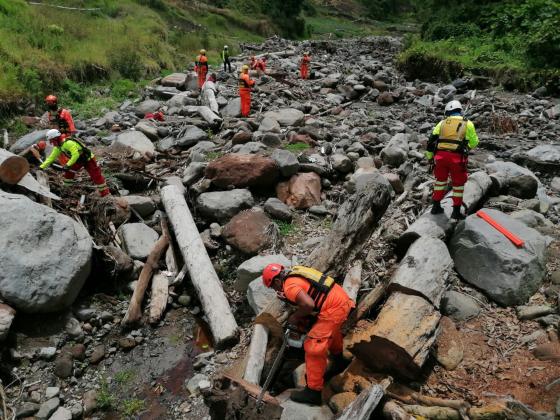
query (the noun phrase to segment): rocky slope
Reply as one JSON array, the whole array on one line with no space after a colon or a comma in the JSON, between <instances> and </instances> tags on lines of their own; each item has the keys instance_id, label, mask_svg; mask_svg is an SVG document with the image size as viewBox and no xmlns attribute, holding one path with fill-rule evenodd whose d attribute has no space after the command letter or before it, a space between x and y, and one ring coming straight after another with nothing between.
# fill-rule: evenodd
<instances>
[{"instance_id":1,"label":"rocky slope","mask_svg":"<svg viewBox=\"0 0 560 420\"><path fill-rule=\"evenodd\" d=\"M560 376L558 343L560 276L557 224L560 218L560 105L542 89L530 95L507 94L492 88L486 78L459 79L448 85L405 80L394 68L394 57L401 47L400 39L387 37L295 43L276 38L247 47L250 52L268 54L270 70L256 84L251 118L240 119L235 76L218 71L220 117L200 105L192 70L156 81L138 101L129 101L98 119L77 122L80 138L95 150L115 196L108 200L98 200L88 178L83 176L78 188L65 191L58 173L50 173L51 189L63 198L50 208L33 202L38 198L19 186L0 190L0 228L9 234L0 236L0 335L3 339L2 380L9 408L22 418L198 418L210 415L200 393L209 396L221 373L245 354L252 328L250 322L272 296L257 279L267 262L301 263L345 222L337 218L344 204L376 183L390 192L392 200L368 242L354 256L363 265L359 298L380 284L392 282L412 257L415 239L426 236L432 244L418 264L434 265L434 253L449 253L453 266L436 274L443 287L431 295L415 296L440 323L419 378L402 382L428 396L461 399L476 407L469 415L477 419L476 408L511 397L543 413L557 410L559 384L547 386ZM239 344L228 350L213 349L197 292L188 280L177 279L183 261L176 247L161 260L158 274L169 281L168 311L162 321L125 330L120 326L141 268L162 231L160 221L164 213L158 190L164 185L176 185L183 190L240 328ZM469 160L471 179L465 199L471 213L482 208L527 242L525 248L517 249L474 214L456 226L444 216L433 220L426 214L432 180L422 153L430 130L443 114L443 105L452 98L463 101L482 141ZM370 359L349 347L356 356L350 370L331 382L319 415L325 418L344 409L372 379ZM350 337L367 334L398 295L391 290L386 305L373 309ZM296 77L298 59L304 50L312 51L313 79L303 82ZM310 418L314 410L286 404L283 418ZM39 138L36 132L16 141L9 149L16 154ZM163 123L142 117L159 110L166 116ZM429 417L423 407L404 405L408 412ZM354 261L335 269L341 280Z\"/></svg>"}]
</instances>

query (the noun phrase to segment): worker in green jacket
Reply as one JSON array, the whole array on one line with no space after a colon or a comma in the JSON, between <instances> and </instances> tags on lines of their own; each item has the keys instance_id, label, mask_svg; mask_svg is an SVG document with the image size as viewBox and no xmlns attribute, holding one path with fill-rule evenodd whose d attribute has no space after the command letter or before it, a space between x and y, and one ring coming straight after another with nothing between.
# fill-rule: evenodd
<instances>
[{"instance_id":1,"label":"worker in green jacket","mask_svg":"<svg viewBox=\"0 0 560 420\"><path fill-rule=\"evenodd\" d=\"M46 135L46 139L54 146L51 153L44 162L40 165L40 169L46 169L51 165L63 154L68 158L62 169L64 172L64 181L65 185L72 185L76 174L81 168L85 168L92 180L96 185L99 193L102 197L110 195L110 191L103 176L100 168L97 163L94 155L84 144L77 140L70 138L63 138L62 133L56 129L50 129Z\"/></svg>"},{"instance_id":2,"label":"worker in green jacket","mask_svg":"<svg viewBox=\"0 0 560 420\"><path fill-rule=\"evenodd\" d=\"M224 72L226 72L226 71L230 73L232 72L230 58L229 50L227 45L225 45L222 52L222 59L224 67Z\"/></svg>"}]
</instances>

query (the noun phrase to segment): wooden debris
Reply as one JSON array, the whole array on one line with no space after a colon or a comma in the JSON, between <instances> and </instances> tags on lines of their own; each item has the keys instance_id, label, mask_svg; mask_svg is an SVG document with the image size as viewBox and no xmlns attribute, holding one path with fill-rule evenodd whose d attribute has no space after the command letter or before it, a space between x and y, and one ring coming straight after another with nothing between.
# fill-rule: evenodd
<instances>
[{"instance_id":1,"label":"wooden debris","mask_svg":"<svg viewBox=\"0 0 560 420\"><path fill-rule=\"evenodd\" d=\"M385 394L386 389L392 383L392 378L384 379L381 384L375 384L360 393L358 397L345 409L338 419L341 420L368 420L375 409Z\"/></svg>"},{"instance_id":2,"label":"wooden debris","mask_svg":"<svg viewBox=\"0 0 560 420\"><path fill-rule=\"evenodd\" d=\"M350 298L355 301L362 282L362 261L358 259L352 266L348 272L344 280L342 285L344 289L347 293Z\"/></svg>"},{"instance_id":3,"label":"wooden debris","mask_svg":"<svg viewBox=\"0 0 560 420\"><path fill-rule=\"evenodd\" d=\"M407 413L405 409L401 407L398 403L393 400L389 400L384 404L382 412L385 419L390 420L416 420L411 414Z\"/></svg>"},{"instance_id":4,"label":"wooden debris","mask_svg":"<svg viewBox=\"0 0 560 420\"><path fill-rule=\"evenodd\" d=\"M257 385L250 383L243 379L241 379L227 373L223 373L223 376L245 389L250 395L256 398L258 397L261 391L261 387ZM261 400L269 404L280 405L280 403L277 399L272 396L267 392L266 392Z\"/></svg>"},{"instance_id":5,"label":"wooden debris","mask_svg":"<svg viewBox=\"0 0 560 420\"><path fill-rule=\"evenodd\" d=\"M173 229L192 282L196 290L204 311L208 319L210 328L214 338L215 344L218 349L226 347L238 341L238 327L216 272L206 250L188 206L182 193L177 187L170 185L161 188L161 198Z\"/></svg>"},{"instance_id":6,"label":"wooden debris","mask_svg":"<svg viewBox=\"0 0 560 420\"><path fill-rule=\"evenodd\" d=\"M25 158L18 156L14 155L6 158L0 161L0 182L10 185L16 185L29 171L29 164Z\"/></svg>"},{"instance_id":7,"label":"wooden debris","mask_svg":"<svg viewBox=\"0 0 560 420\"><path fill-rule=\"evenodd\" d=\"M259 385L262 371L263 369L266 355L268 339L268 328L261 324L255 324L254 326L248 353L245 371L243 379L252 384Z\"/></svg>"},{"instance_id":8,"label":"wooden debris","mask_svg":"<svg viewBox=\"0 0 560 420\"><path fill-rule=\"evenodd\" d=\"M48 175L45 172L41 171L37 171L36 173L36 177L39 184L43 186L45 190L50 191ZM39 198L41 203L47 206L52 208L52 200L50 197L41 195Z\"/></svg>"},{"instance_id":9,"label":"wooden debris","mask_svg":"<svg viewBox=\"0 0 560 420\"><path fill-rule=\"evenodd\" d=\"M361 319L374 307L379 303L385 294L388 284L380 283L373 288L370 292L361 299L354 310L350 314L348 318L342 326L342 331L344 335Z\"/></svg>"},{"instance_id":10,"label":"wooden debris","mask_svg":"<svg viewBox=\"0 0 560 420\"><path fill-rule=\"evenodd\" d=\"M169 294L169 283L166 276L158 272L153 277L152 282L150 306L149 320L150 324L156 324L161 318L166 308Z\"/></svg>"}]
</instances>

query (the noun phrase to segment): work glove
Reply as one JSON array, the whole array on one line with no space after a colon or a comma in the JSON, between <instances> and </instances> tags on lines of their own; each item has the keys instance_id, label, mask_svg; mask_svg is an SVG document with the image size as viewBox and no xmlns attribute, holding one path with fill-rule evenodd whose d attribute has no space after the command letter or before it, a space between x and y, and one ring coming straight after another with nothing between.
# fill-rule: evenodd
<instances>
[{"instance_id":1,"label":"work glove","mask_svg":"<svg viewBox=\"0 0 560 420\"><path fill-rule=\"evenodd\" d=\"M434 153L429 151L425 151L425 156L428 161L433 161Z\"/></svg>"}]
</instances>

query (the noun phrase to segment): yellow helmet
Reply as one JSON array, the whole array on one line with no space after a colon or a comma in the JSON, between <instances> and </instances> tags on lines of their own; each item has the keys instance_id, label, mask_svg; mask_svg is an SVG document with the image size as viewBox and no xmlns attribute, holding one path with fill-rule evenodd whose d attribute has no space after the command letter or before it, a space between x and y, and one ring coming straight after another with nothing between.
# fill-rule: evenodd
<instances>
[{"instance_id":1,"label":"yellow helmet","mask_svg":"<svg viewBox=\"0 0 560 420\"><path fill-rule=\"evenodd\" d=\"M205 55L206 54L206 50L205 49L201 49L200 52L200 54Z\"/></svg>"},{"instance_id":2,"label":"yellow helmet","mask_svg":"<svg viewBox=\"0 0 560 420\"><path fill-rule=\"evenodd\" d=\"M244 72L247 72L249 70L249 66L247 65L243 65L241 69L243 73Z\"/></svg>"}]
</instances>

